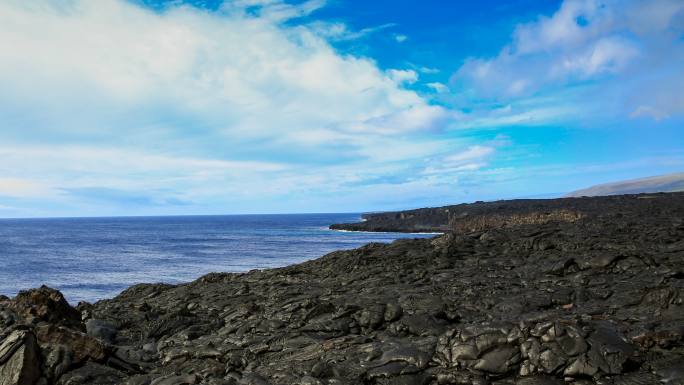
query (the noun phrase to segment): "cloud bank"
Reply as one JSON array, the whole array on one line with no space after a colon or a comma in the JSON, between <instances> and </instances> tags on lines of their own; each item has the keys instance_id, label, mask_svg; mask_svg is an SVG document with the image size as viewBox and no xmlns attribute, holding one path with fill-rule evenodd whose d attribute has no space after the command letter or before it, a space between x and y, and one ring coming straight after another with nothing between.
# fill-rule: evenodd
<instances>
[{"instance_id":1,"label":"cloud bank","mask_svg":"<svg viewBox=\"0 0 684 385\"><path fill-rule=\"evenodd\" d=\"M297 6L269 0L254 10L255 2L229 2L218 12L209 12L186 6L172 7L159 14L119 0L54 2L48 1L11 1L0 4L0 45L13 48L0 51L0 80L14 92L3 92L4 97L18 96L17 104L32 102L32 109L46 109L45 114L81 111L86 117L109 105L115 106L116 112L144 114L143 108L173 111L175 115L196 119L227 136L237 134L259 138L278 136L287 139L293 132L305 132L313 129L334 132L357 132L363 127L373 134L373 121L386 120L410 110L415 119L403 125L403 129L414 130L431 128L436 114L423 112L435 109L415 93L401 88L399 84L412 78L397 78L402 71L384 73L370 59L340 55L313 29L306 26L286 26L283 22L313 12L321 3L308 1ZM72 117L70 125L88 125L87 130L121 130L120 125L108 128L106 123L93 128L87 120L80 122ZM46 93L35 94L38 88Z\"/></svg>"},{"instance_id":2,"label":"cloud bank","mask_svg":"<svg viewBox=\"0 0 684 385\"><path fill-rule=\"evenodd\" d=\"M526 134L498 135L503 128L576 124L577 119L594 122L604 119L668 122L684 113L684 5L678 0L661 0L656 7L637 1L565 1L557 12L517 26L496 56L467 58L463 63L406 64L405 68L382 68L374 59L335 49L337 42L361 41L371 35L386 34L394 46L407 47L419 40L390 21L356 31L340 22L314 19L325 1L234 0L210 10L177 3L154 10L123 0L5 0L0 7L0 216L92 215L342 211L373 210L527 194L534 176L544 176L545 167L523 161L537 156L535 146L519 147L517 141L528 142ZM579 168L558 162L547 166L568 174Z\"/></svg>"},{"instance_id":3,"label":"cloud bank","mask_svg":"<svg viewBox=\"0 0 684 385\"><path fill-rule=\"evenodd\" d=\"M421 163L429 157L466 147L461 141L442 141L432 135L440 132L451 112L405 87L419 80L419 73L409 69L380 69L372 59L336 52L329 40L355 37L392 27L388 25L357 32L357 36L344 26L315 23L304 24L297 21L324 6L321 0L292 4L281 1L230 1L214 12L182 4L155 11L121 0L7 1L0 2L0 47L0 109L3 120L0 174L3 178L0 195L18 200L39 196L68 211L86 196L100 195L122 201L114 209L126 210L126 203L153 201L139 195L159 195L155 202L179 202L216 207L217 211L253 211L254 201L272 199L276 196L306 194L325 185L330 191L404 170L406 161Z\"/></svg>"},{"instance_id":4,"label":"cloud bank","mask_svg":"<svg viewBox=\"0 0 684 385\"><path fill-rule=\"evenodd\" d=\"M684 98L679 90L684 88L684 3L677 0L665 0L654 2L603 0L565 0L557 12L550 16L541 16L533 22L518 25L513 34L510 43L503 47L497 56L489 58L469 58L452 77L452 82L473 98L503 103L508 103L566 90L570 87L579 87L587 90L571 97L556 94L552 101L555 105L570 104L578 105L592 115L627 117L649 116L658 120L673 115L681 115L684 111ZM597 105L595 98L601 98L602 111L592 111L590 104Z\"/></svg>"}]
</instances>

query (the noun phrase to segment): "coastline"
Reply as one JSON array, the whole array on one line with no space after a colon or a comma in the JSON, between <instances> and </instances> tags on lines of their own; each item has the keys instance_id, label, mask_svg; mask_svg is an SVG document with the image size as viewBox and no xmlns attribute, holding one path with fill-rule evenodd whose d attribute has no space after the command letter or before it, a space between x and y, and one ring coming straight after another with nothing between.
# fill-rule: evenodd
<instances>
[{"instance_id":1,"label":"coastline","mask_svg":"<svg viewBox=\"0 0 684 385\"><path fill-rule=\"evenodd\" d=\"M329 231L328 226L332 223L343 221L352 222L359 220L360 214L328 214L227 216L189 216L117 218L44 219L19 223L0 223L0 234L2 257L6 262L0 270L0 294L15 296L18 288L28 289L45 284L61 290L69 302L75 305L80 301L94 302L104 298L112 298L131 285L157 280L167 283L190 282L205 274L220 271L236 272L285 266L316 258L336 250L355 248L370 242L387 242L404 237L424 237L420 235L378 233L343 234Z\"/></svg>"},{"instance_id":2,"label":"coastline","mask_svg":"<svg viewBox=\"0 0 684 385\"><path fill-rule=\"evenodd\" d=\"M504 201L493 204L457 205L470 213L449 221L458 231L423 239L401 239L388 244L370 244L356 249L336 251L319 258L291 266L240 273L213 273L181 285L143 284L130 287L117 297L71 308L59 293L46 287L22 293L14 299L0 298L0 352L14 351L0 362L0 373L15 373L28 383L164 385L169 384L502 384L585 384L684 381L684 284L682 266L684 255L684 194L655 194L651 200L632 196L553 200L544 203Z\"/></svg>"},{"instance_id":3,"label":"coastline","mask_svg":"<svg viewBox=\"0 0 684 385\"><path fill-rule=\"evenodd\" d=\"M328 230L337 232L358 233L364 233L383 234L387 234L398 233L395 231L386 231L354 230L334 229L330 229ZM443 235L446 233L442 232L400 232L403 234L427 235Z\"/></svg>"}]
</instances>

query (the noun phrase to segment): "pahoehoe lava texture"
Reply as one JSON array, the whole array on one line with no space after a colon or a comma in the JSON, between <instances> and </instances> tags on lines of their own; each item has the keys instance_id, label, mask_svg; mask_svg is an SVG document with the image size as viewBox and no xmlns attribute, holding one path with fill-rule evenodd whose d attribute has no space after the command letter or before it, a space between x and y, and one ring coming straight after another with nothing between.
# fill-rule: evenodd
<instances>
[{"instance_id":1,"label":"pahoehoe lava texture","mask_svg":"<svg viewBox=\"0 0 684 385\"><path fill-rule=\"evenodd\" d=\"M319 259L290 267L239 274L214 273L184 285L147 284L131 287L116 298L70 308L58 292L45 287L20 293L16 299L0 298L0 385L9 384L321 384L406 384L589 385L684 384L684 193L537 201L514 201L461 205L429 226L449 233L429 239L401 240L388 244L371 244L355 250L334 252ZM414 211L405 215L405 231L416 230Z\"/></svg>"}]
</instances>

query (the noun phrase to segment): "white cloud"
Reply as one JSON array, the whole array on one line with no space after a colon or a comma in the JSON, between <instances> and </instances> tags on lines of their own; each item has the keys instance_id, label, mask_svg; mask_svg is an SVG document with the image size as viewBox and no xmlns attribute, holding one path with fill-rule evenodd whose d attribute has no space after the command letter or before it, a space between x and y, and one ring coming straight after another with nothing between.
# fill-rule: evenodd
<instances>
[{"instance_id":1,"label":"white cloud","mask_svg":"<svg viewBox=\"0 0 684 385\"><path fill-rule=\"evenodd\" d=\"M232 190L239 191L239 187L225 182L239 180L245 184L257 183L276 174L288 172L288 166L275 163L248 161L229 161L181 157L171 155L155 154L112 148L77 146L16 146L0 148L0 175L9 177L0 179L0 195L22 198L37 196L49 197L53 199L62 199L63 190L93 187L135 191L185 191L202 189L202 184L212 182L222 186L228 192Z\"/></svg>"},{"instance_id":2,"label":"white cloud","mask_svg":"<svg viewBox=\"0 0 684 385\"><path fill-rule=\"evenodd\" d=\"M19 199L18 208L15 212L33 215L55 215L53 209L64 207L90 207L98 215L109 215L126 213L117 210L143 204L148 211L134 213L137 215L153 213L156 207L174 210L180 207L181 212L197 213L209 206L209 213L227 209L233 212L252 212L264 210L288 211L293 209L287 205L281 207L263 206L278 201L283 196L315 196L319 194L346 194L372 181L395 175L402 180L407 179L405 159L421 159L444 151L448 144L434 141L421 142L401 138L380 140L370 138L361 138L363 150L353 155L370 161L325 165L305 164L288 164L248 161L228 161L174 156L170 154L144 152L114 148L67 145L61 146L22 145L0 146L0 199L9 197ZM46 211L37 211L35 200L51 208Z\"/></svg>"},{"instance_id":3,"label":"white cloud","mask_svg":"<svg viewBox=\"0 0 684 385\"><path fill-rule=\"evenodd\" d=\"M0 196L20 198L31 197L40 197L48 195L50 192L48 187L41 183L34 180L19 178L0 178Z\"/></svg>"},{"instance_id":4,"label":"white cloud","mask_svg":"<svg viewBox=\"0 0 684 385\"><path fill-rule=\"evenodd\" d=\"M369 59L340 55L315 31L305 26L285 26L281 21L309 12L319 6L318 2L309 2L296 7L276 1L227 3L224 13L214 14L188 7L172 8L160 14L117 0L88 1L74 0L66 4L39 0L31 3L12 1L0 3L0 46L13 48L0 50L0 81L4 84L1 99L20 99L13 102L50 112L56 109L69 112L87 106L94 109L112 105L123 114L147 105L157 109L169 109L218 126L224 135L262 137L276 134L284 129L304 131L348 123L361 122L415 108L424 108L428 104L414 92L402 88L401 83L417 78L408 71L384 73ZM254 4L264 8L255 16L243 13L241 6ZM82 124L75 115L72 127ZM91 127L87 130L102 130L106 127Z\"/></svg>"},{"instance_id":5,"label":"white cloud","mask_svg":"<svg viewBox=\"0 0 684 385\"><path fill-rule=\"evenodd\" d=\"M581 109L574 105L565 102L575 97L575 92L557 94L546 97L533 97L514 100L504 105L496 103L479 106L466 113L452 114L453 118L449 125L449 129L496 129L502 127L518 126L522 125L529 126L538 126L566 122L570 120L576 120L579 115L590 115L595 112L589 108ZM594 108L602 108L597 103Z\"/></svg>"},{"instance_id":6,"label":"white cloud","mask_svg":"<svg viewBox=\"0 0 684 385\"><path fill-rule=\"evenodd\" d=\"M649 105L649 98L659 104L651 107L663 116L684 112L684 102L672 88L671 84L681 85L684 77L684 42L680 39L684 31L684 3L676 0L663 0L654 4L636 1L565 0L557 12L550 16L540 16L536 21L518 25L509 44L502 48L497 56L490 58L469 58L452 78L453 83L473 96L497 100L510 100L528 97L589 81L597 84L596 91L591 91L578 100L570 100L565 103L589 104L586 98L597 97L608 99L618 97L627 109L621 112L625 117L642 105Z\"/></svg>"},{"instance_id":7,"label":"white cloud","mask_svg":"<svg viewBox=\"0 0 684 385\"><path fill-rule=\"evenodd\" d=\"M398 43L402 43L408 40L408 36L401 34L396 34L395 33L394 38Z\"/></svg>"},{"instance_id":8,"label":"white cloud","mask_svg":"<svg viewBox=\"0 0 684 385\"><path fill-rule=\"evenodd\" d=\"M444 122L453 115L443 108L438 106L418 106L394 113L376 117L355 124L351 126L351 132L362 133L371 131L388 135L419 130L440 129L440 124Z\"/></svg>"},{"instance_id":9,"label":"white cloud","mask_svg":"<svg viewBox=\"0 0 684 385\"><path fill-rule=\"evenodd\" d=\"M443 158L443 162L449 165L460 165L465 162L469 162L473 160L478 160L483 158L491 154L495 151L494 148L485 146L476 145L470 147L466 150L462 152L450 155Z\"/></svg>"},{"instance_id":10,"label":"white cloud","mask_svg":"<svg viewBox=\"0 0 684 385\"><path fill-rule=\"evenodd\" d=\"M450 90L449 89L445 84L437 82L431 82L426 84L427 87L433 90L438 93L446 93Z\"/></svg>"},{"instance_id":11,"label":"white cloud","mask_svg":"<svg viewBox=\"0 0 684 385\"><path fill-rule=\"evenodd\" d=\"M391 69L387 71L390 78L398 84L406 83L411 84L416 82L419 77L417 72L412 70L403 70Z\"/></svg>"},{"instance_id":12,"label":"white cloud","mask_svg":"<svg viewBox=\"0 0 684 385\"><path fill-rule=\"evenodd\" d=\"M418 80L417 70L383 70L370 58L338 53L331 44L331 40L359 38L394 26L389 24L354 32L342 24L303 24L300 19L321 7L324 1L310 1L294 5L278 0L245 0L226 2L220 11L212 12L187 6L171 6L157 13L123 0L9 1L0 2L0 114L4 118L0 136L0 176L5 184L0 193L20 199L46 193L45 205L74 201L76 195L108 190L111 198L139 197L141 191L160 195L154 202L208 202L233 208L241 198L263 201L294 193L308 194L324 185L332 191L357 177L366 181L398 170L396 163L407 162L443 151L443 144L429 135L439 131L450 116L445 108L434 105L406 86Z\"/></svg>"},{"instance_id":13,"label":"white cloud","mask_svg":"<svg viewBox=\"0 0 684 385\"><path fill-rule=\"evenodd\" d=\"M289 4L279 0L235 0L224 2L221 7L224 11L229 12L237 13L244 17L256 17L271 21L282 21L300 17L306 16L323 7L327 1L323 0L308 0L296 5Z\"/></svg>"},{"instance_id":14,"label":"white cloud","mask_svg":"<svg viewBox=\"0 0 684 385\"><path fill-rule=\"evenodd\" d=\"M656 120L661 120L669 117L669 115L658 110L651 106L643 105L639 105L629 116L633 118L642 117L650 117Z\"/></svg>"},{"instance_id":15,"label":"white cloud","mask_svg":"<svg viewBox=\"0 0 684 385\"><path fill-rule=\"evenodd\" d=\"M487 166L488 159L494 154L496 150L493 146L473 145L459 152L445 155L431 162L421 173L430 177L434 183L444 183L455 182L454 178L460 174L478 171Z\"/></svg>"},{"instance_id":16,"label":"white cloud","mask_svg":"<svg viewBox=\"0 0 684 385\"><path fill-rule=\"evenodd\" d=\"M512 53L519 55L533 54L542 51L581 47L604 33L610 20L610 8L613 4L602 6L597 0L564 1L559 10L550 17L540 16L536 22L520 25L516 29L513 38L513 45L509 48Z\"/></svg>"},{"instance_id":17,"label":"white cloud","mask_svg":"<svg viewBox=\"0 0 684 385\"><path fill-rule=\"evenodd\" d=\"M318 35L333 41L348 41L361 39L381 31L398 26L394 23L388 23L373 27L369 27L358 30L351 30L345 23L337 22L314 21L306 26Z\"/></svg>"},{"instance_id":18,"label":"white cloud","mask_svg":"<svg viewBox=\"0 0 684 385\"><path fill-rule=\"evenodd\" d=\"M437 74L441 72L440 70L436 68L425 67L421 67L417 69L420 73L427 74Z\"/></svg>"},{"instance_id":19,"label":"white cloud","mask_svg":"<svg viewBox=\"0 0 684 385\"><path fill-rule=\"evenodd\" d=\"M566 58L551 69L551 76L555 78L562 78L569 74L575 74L581 78L585 78L606 73L617 73L628 65L639 53L634 44L624 39L616 38L602 38L583 51Z\"/></svg>"}]
</instances>

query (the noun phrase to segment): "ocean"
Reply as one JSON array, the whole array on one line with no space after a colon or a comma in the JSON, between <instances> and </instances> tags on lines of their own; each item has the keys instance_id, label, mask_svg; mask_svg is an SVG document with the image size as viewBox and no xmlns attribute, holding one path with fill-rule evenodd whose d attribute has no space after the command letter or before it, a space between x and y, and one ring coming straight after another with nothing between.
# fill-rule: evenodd
<instances>
[{"instance_id":1,"label":"ocean","mask_svg":"<svg viewBox=\"0 0 684 385\"><path fill-rule=\"evenodd\" d=\"M47 285L61 291L70 303L75 304L80 301L92 302L114 296L133 284L162 282L179 283L191 281L210 272L241 272L257 269L280 267L306 261L336 250L356 248L370 242L389 242L401 238L414 238L434 236L422 234L340 232L327 229L331 223L358 222L360 214L296 214L292 215L246 215L212 216L22 219L0 219L0 295L14 296L20 290Z\"/></svg>"}]
</instances>

